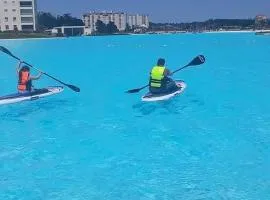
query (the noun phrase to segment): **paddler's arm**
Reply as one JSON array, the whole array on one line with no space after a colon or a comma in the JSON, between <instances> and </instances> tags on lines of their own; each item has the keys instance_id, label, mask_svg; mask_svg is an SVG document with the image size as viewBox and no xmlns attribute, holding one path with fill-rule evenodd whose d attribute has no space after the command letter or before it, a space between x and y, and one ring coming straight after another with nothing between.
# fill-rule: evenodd
<instances>
[{"instance_id":1,"label":"paddler's arm","mask_svg":"<svg viewBox=\"0 0 270 200\"><path fill-rule=\"evenodd\" d=\"M36 76L31 76L30 79L32 80L36 80L40 79L41 75L42 77L43 72L38 72L40 73Z\"/></svg>"},{"instance_id":2,"label":"paddler's arm","mask_svg":"<svg viewBox=\"0 0 270 200\"><path fill-rule=\"evenodd\" d=\"M19 74L19 72L21 68L21 66L23 62L23 61L20 60L16 70L18 76Z\"/></svg>"},{"instance_id":3,"label":"paddler's arm","mask_svg":"<svg viewBox=\"0 0 270 200\"><path fill-rule=\"evenodd\" d=\"M170 70L166 68L164 74L166 76L171 76L172 74Z\"/></svg>"}]
</instances>

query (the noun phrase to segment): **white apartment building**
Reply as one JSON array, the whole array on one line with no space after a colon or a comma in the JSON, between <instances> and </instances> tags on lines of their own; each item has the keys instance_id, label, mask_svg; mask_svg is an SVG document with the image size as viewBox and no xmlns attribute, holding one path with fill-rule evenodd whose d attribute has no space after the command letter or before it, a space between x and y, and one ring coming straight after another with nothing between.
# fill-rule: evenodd
<instances>
[{"instance_id":1,"label":"white apartment building","mask_svg":"<svg viewBox=\"0 0 270 200\"><path fill-rule=\"evenodd\" d=\"M90 33L96 31L96 22L99 20L106 24L108 24L110 21L114 23L117 27L119 31L124 31L126 28L127 24L131 27L141 27L143 26L147 28L149 27L149 20L147 15L129 15L125 13L121 12L115 12L117 13L111 12L90 12L90 13L83 15L83 19L86 29L88 29Z\"/></svg>"},{"instance_id":2,"label":"white apartment building","mask_svg":"<svg viewBox=\"0 0 270 200\"><path fill-rule=\"evenodd\" d=\"M21 31L36 31L36 17L37 13L36 0L0 0L0 31L12 31L16 30Z\"/></svg>"},{"instance_id":3,"label":"white apartment building","mask_svg":"<svg viewBox=\"0 0 270 200\"><path fill-rule=\"evenodd\" d=\"M130 27L143 27L143 26L147 28L149 27L149 19L147 15L140 15L136 14L138 15L127 15L127 22Z\"/></svg>"},{"instance_id":4,"label":"white apartment building","mask_svg":"<svg viewBox=\"0 0 270 200\"><path fill-rule=\"evenodd\" d=\"M87 29L88 27L91 31L92 32L96 30L96 22L99 20L106 24L108 24L110 21L114 23L118 29L120 31L124 31L126 27L126 14L121 12L117 13L109 12L91 12L89 13L84 15L83 18L84 23Z\"/></svg>"}]
</instances>

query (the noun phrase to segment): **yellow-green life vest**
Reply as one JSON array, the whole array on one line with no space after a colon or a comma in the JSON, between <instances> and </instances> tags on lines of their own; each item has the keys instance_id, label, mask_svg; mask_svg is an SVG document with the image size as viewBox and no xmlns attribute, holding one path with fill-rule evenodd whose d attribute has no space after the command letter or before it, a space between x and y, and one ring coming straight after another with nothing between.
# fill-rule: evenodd
<instances>
[{"instance_id":1,"label":"yellow-green life vest","mask_svg":"<svg viewBox=\"0 0 270 200\"><path fill-rule=\"evenodd\" d=\"M164 78L165 67L163 66L157 66L153 67L153 68L151 72L150 82L150 86L153 87L160 88L162 86L162 82Z\"/></svg>"}]
</instances>

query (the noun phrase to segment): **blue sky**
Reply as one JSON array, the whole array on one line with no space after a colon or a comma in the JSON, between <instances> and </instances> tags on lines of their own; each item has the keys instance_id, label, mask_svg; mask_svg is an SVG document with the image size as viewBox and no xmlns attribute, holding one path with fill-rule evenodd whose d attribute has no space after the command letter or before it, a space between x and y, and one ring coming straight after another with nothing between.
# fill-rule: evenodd
<instances>
[{"instance_id":1,"label":"blue sky","mask_svg":"<svg viewBox=\"0 0 270 200\"><path fill-rule=\"evenodd\" d=\"M149 14L150 21L155 22L179 22L202 21L211 18L252 18L259 14L264 14L270 17L270 0L143 0L71 0L37 0L38 4L38 10L51 12L54 14L70 13L77 17L81 17L82 14L91 11L111 11L122 11L132 13Z\"/></svg>"}]
</instances>

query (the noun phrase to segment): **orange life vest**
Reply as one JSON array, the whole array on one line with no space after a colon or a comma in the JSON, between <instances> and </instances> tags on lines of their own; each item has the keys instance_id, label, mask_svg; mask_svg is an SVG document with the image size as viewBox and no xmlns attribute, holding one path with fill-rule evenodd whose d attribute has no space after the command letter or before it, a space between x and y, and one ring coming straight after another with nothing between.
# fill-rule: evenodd
<instances>
[{"instance_id":1,"label":"orange life vest","mask_svg":"<svg viewBox=\"0 0 270 200\"><path fill-rule=\"evenodd\" d=\"M29 80L30 75L28 71L21 71L19 76L18 89L20 91L22 91L29 90L28 86L29 84L29 82L30 78Z\"/></svg>"}]
</instances>

